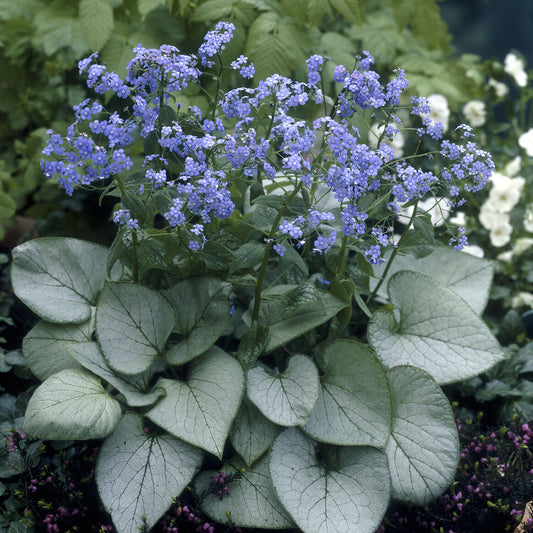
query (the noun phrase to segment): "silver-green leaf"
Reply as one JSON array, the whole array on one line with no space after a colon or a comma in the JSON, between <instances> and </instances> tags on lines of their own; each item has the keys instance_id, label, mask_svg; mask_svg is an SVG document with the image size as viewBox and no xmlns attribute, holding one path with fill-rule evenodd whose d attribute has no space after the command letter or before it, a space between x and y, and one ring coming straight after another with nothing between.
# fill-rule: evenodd
<instances>
[{"instance_id":1,"label":"silver-green leaf","mask_svg":"<svg viewBox=\"0 0 533 533\"><path fill-rule=\"evenodd\" d=\"M100 448L96 465L96 481L99 494L106 510L110 513L118 533L138 533L144 521L149 530L172 504L172 498L180 495L194 475L202 460L202 451L169 435L151 435L144 432L142 416L128 411L123 417L115 430L106 440Z\"/></svg>"},{"instance_id":2,"label":"silver-green leaf","mask_svg":"<svg viewBox=\"0 0 533 533\"><path fill-rule=\"evenodd\" d=\"M78 363L65 348L66 343L79 342L86 342L90 340L94 326L94 320L91 319L81 324L57 324L44 321L39 321L27 334L22 343L22 352L33 374L42 381L59 371L71 368L81 368Z\"/></svg>"},{"instance_id":3,"label":"silver-green leaf","mask_svg":"<svg viewBox=\"0 0 533 533\"><path fill-rule=\"evenodd\" d=\"M274 424L263 415L245 395L233 424L230 433L230 440L233 447L249 466L266 452L270 447L275 438L280 431L280 427Z\"/></svg>"},{"instance_id":4,"label":"silver-green leaf","mask_svg":"<svg viewBox=\"0 0 533 533\"><path fill-rule=\"evenodd\" d=\"M424 505L439 496L450 484L454 478L459 457L459 439L453 413L447 398L439 386L429 374L418 368L407 366L398 366L388 371L393 397L394 412L392 434L384 450L388 459L392 490L392 497L419 505Z\"/></svg>"},{"instance_id":5,"label":"silver-green leaf","mask_svg":"<svg viewBox=\"0 0 533 533\"><path fill-rule=\"evenodd\" d=\"M118 375L109 368L99 347L98 343L90 341L67 344L66 349L73 359L81 365L103 379L117 389L124 397L128 405L134 407L140 407L152 405L161 397L165 394L164 389L155 387L152 391L146 393L135 386Z\"/></svg>"},{"instance_id":6,"label":"silver-green leaf","mask_svg":"<svg viewBox=\"0 0 533 533\"><path fill-rule=\"evenodd\" d=\"M38 438L50 440L77 440L96 439L105 437L113 431L118 423L121 416L121 408L119 402L106 393L101 384L99 378L83 369L67 369L51 376L36 389L27 406L24 427L26 432Z\"/></svg>"},{"instance_id":7,"label":"silver-green leaf","mask_svg":"<svg viewBox=\"0 0 533 533\"><path fill-rule=\"evenodd\" d=\"M341 447L321 444L320 457L318 455L318 444L295 428L288 428L277 437L272 446L269 465L272 481L279 499L300 529L305 533L331 533L343 531L356 531L360 533L374 533L381 521L389 503L390 483L386 457L382 451L369 447Z\"/></svg>"},{"instance_id":8,"label":"silver-green leaf","mask_svg":"<svg viewBox=\"0 0 533 533\"><path fill-rule=\"evenodd\" d=\"M221 458L227 436L240 404L244 390L244 372L238 361L219 348L214 346L204 354L192 361L188 372L187 381L182 381L160 378L155 386L164 388L166 395L145 415L151 420L174 435Z\"/></svg>"},{"instance_id":9,"label":"silver-green leaf","mask_svg":"<svg viewBox=\"0 0 533 533\"><path fill-rule=\"evenodd\" d=\"M175 323L174 309L168 300L158 292L138 284L127 282L107 282L104 287L96 310L96 333L105 358L111 368L125 374L137 374L145 371L150 367L156 357L160 355Z\"/></svg>"},{"instance_id":10,"label":"silver-green leaf","mask_svg":"<svg viewBox=\"0 0 533 533\"><path fill-rule=\"evenodd\" d=\"M57 323L81 323L90 319L92 306L96 304L97 297L103 286L106 275L107 248L98 244L71 238L60 238L52 237L32 240L17 246L13 251L13 258L11 279L14 291L18 298L41 318L47 321Z\"/></svg>"},{"instance_id":11,"label":"silver-green leaf","mask_svg":"<svg viewBox=\"0 0 533 533\"><path fill-rule=\"evenodd\" d=\"M176 328L183 338L168 350L166 358L171 365L182 365L208 350L222 334L225 329L230 317L228 296L230 285L213 278L205 278L197 277L180 283L165 291L165 295L172 303L176 312Z\"/></svg>"},{"instance_id":12,"label":"silver-green leaf","mask_svg":"<svg viewBox=\"0 0 533 533\"><path fill-rule=\"evenodd\" d=\"M211 482L212 478L218 472L208 471L201 473L195 484L196 493L201 494L207 492L206 496L201 501L201 509L211 518L220 523L226 523L228 519L228 511L232 526L241 527L270 529L284 529L294 527L292 520L279 501L273 487L268 466L268 456L265 455L250 468L238 463L225 464L220 471L229 476L238 475L228 485L228 494L221 497L214 491Z\"/></svg>"},{"instance_id":13,"label":"silver-green leaf","mask_svg":"<svg viewBox=\"0 0 533 533\"><path fill-rule=\"evenodd\" d=\"M337 340L327 345L320 362L323 372L319 397L315 407L303 431L317 440L339 445L368 445L383 447L390 434L392 419L391 394L385 369L376 356L369 348L353 340Z\"/></svg>"},{"instance_id":14,"label":"silver-green leaf","mask_svg":"<svg viewBox=\"0 0 533 533\"><path fill-rule=\"evenodd\" d=\"M396 314L387 310L378 310L371 319L368 326L368 336L371 344L379 358L387 368L404 364L411 365L424 369L441 384L467 379L487 370L505 357L500 345L487 326L468 304L453 291L432 278L415 272L401 271L392 276L389 282L389 299L395 307Z\"/></svg>"},{"instance_id":15,"label":"silver-green leaf","mask_svg":"<svg viewBox=\"0 0 533 533\"><path fill-rule=\"evenodd\" d=\"M430 254L422 258L416 258L412 255L396 256L389 270L387 277L379 292L381 296L387 297L387 282L394 273L403 270L410 270L430 276L452 290L468 303L477 314L481 314L487 303L492 281L494 267L492 263L465 253L458 253L449 246L439 246ZM373 269L377 277L383 271L384 267L377 266ZM377 283L376 278L371 278L371 290Z\"/></svg>"},{"instance_id":16,"label":"silver-green leaf","mask_svg":"<svg viewBox=\"0 0 533 533\"><path fill-rule=\"evenodd\" d=\"M287 367L282 373L274 374L270 370L260 364L247 371L247 396L267 418L276 424L283 426L292 426L305 424L318 399L320 386L318 371L314 362L308 356L296 354L288 360Z\"/></svg>"}]
</instances>

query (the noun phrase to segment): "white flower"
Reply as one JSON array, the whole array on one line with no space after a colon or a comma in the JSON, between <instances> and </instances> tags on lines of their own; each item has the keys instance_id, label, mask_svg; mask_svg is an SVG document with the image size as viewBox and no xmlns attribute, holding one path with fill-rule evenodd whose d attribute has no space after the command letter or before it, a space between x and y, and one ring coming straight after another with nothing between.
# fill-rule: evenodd
<instances>
[{"instance_id":1,"label":"white flower","mask_svg":"<svg viewBox=\"0 0 533 533\"><path fill-rule=\"evenodd\" d=\"M436 123L438 122L442 123L445 133L448 129L448 127L450 112L446 97L440 94L432 94L427 99L431 110L429 114L424 114L426 113L420 115L423 119L427 117L431 119L432 123Z\"/></svg>"},{"instance_id":2,"label":"white flower","mask_svg":"<svg viewBox=\"0 0 533 533\"><path fill-rule=\"evenodd\" d=\"M520 292L512 298L511 305L513 308L526 307L531 307L533 304L533 294L526 292Z\"/></svg>"},{"instance_id":3,"label":"white flower","mask_svg":"<svg viewBox=\"0 0 533 533\"><path fill-rule=\"evenodd\" d=\"M403 148L405 141L404 135L400 130L398 124L393 123L390 125L394 130L394 136L391 140L386 134L383 138L382 141L390 146L394 151L394 158L400 158L403 154ZM371 148L376 149L378 140L382 134L385 127L383 124L374 123L370 128L368 134L368 144Z\"/></svg>"},{"instance_id":4,"label":"white flower","mask_svg":"<svg viewBox=\"0 0 533 533\"><path fill-rule=\"evenodd\" d=\"M525 213L523 222L524 228L527 232L533 233L533 204L532 204L527 207L527 208Z\"/></svg>"},{"instance_id":5,"label":"white flower","mask_svg":"<svg viewBox=\"0 0 533 533\"><path fill-rule=\"evenodd\" d=\"M519 255L523 253L529 249L533 246L533 238L518 238L514 244L512 251L514 255Z\"/></svg>"},{"instance_id":6,"label":"white flower","mask_svg":"<svg viewBox=\"0 0 533 533\"><path fill-rule=\"evenodd\" d=\"M480 246L476 245L465 245L461 251L468 254L479 258L483 258L485 254L484 255L484 251Z\"/></svg>"},{"instance_id":7,"label":"white flower","mask_svg":"<svg viewBox=\"0 0 533 533\"><path fill-rule=\"evenodd\" d=\"M492 209L499 212L509 212L519 202L521 193L525 183L525 180L521 177L510 178L502 174L496 173L491 176L492 187L490 191L488 200L492 205Z\"/></svg>"},{"instance_id":8,"label":"white flower","mask_svg":"<svg viewBox=\"0 0 533 533\"><path fill-rule=\"evenodd\" d=\"M493 218L490 230L490 236L491 244L495 247L500 247L504 246L509 243L511 239L512 227L509 215L505 213L498 213Z\"/></svg>"},{"instance_id":9,"label":"white flower","mask_svg":"<svg viewBox=\"0 0 533 533\"><path fill-rule=\"evenodd\" d=\"M514 177L520 171L521 167L521 158L520 156L516 156L516 157L505 165L504 170L505 175L512 177Z\"/></svg>"},{"instance_id":10,"label":"white flower","mask_svg":"<svg viewBox=\"0 0 533 533\"><path fill-rule=\"evenodd\" d=\"M454 215L454 216L450 218L449 222L454 225L461 226L465 227L466 221L466 217L465 213L461 211L457 211Z\"/></svg>"},{"instance_id":11,"label":"white flower","mask_svg":"<svg viewBox=\"0 0 533 533\"><path fill-rule=\"evenodd\" d=\"M463 113L469 124L473 127L479 127L484 125L486 120L486 107L484 102L480 100L472 100L465 104L463 108Z\"/></svg>"},{"instance_id":12,"label":"white flower","mask_svg":"<svg viewBox=\"0 0 533 533\"><path fill-rule=\"evenodd\" d=\"M526 153L529 157L533 157L533 129L531 129L519 136L518 142L519 146L524 149Z\"/></svg>"},{"instance_id":13,"label":"white flower","mask_svg":"<svg viewBox=\"0 0 533 533\"><path fill-rule=\"evenodd\" d=\"M497 97L502 98L508 94L509 90L506 84L502 82L500 82L492 78L490 78L488 82L488 84L489 88L493 88Z\"/></svg>"},{"instance_id":14,"label":"white flower","mask_svg":"<svg viewBox=\"0 0 533 533\"><path fill-rule=\"evenodd\" d=\"M417 211L426 212L430 217L433 226L438 227L442 226L448 218L450 214L450 209L447 198L431 198L424 200L419 200ZM401 207L398 217L398 221L403 224L407 224L412 216L414 208L414 206L410 206L408 207Z\"/></svg>"},{"instance_id":15,"label":"white flower","mask_svg":"<svg viewBox=\"0 0 533 533\"><path fill-rule=\"evenodd\" d=\"M507 251L500 253L497 257L498 260L502 262L509 263L511 263L512 259L512 255L513 255L511 250L507 250Z\"/></svg>"},{"instance_id":16,"label":"white flower","mask_svg":"<svg viewBox=\"0 0 533 533\"><path fill-rule=\"evenodd\" d=\"M527 86L527 75L524 69L524 61L516 55L510 52L505 58L504 63L504 71L513 77L518 86L523 87Z\"/></svg>"}]
</instances>

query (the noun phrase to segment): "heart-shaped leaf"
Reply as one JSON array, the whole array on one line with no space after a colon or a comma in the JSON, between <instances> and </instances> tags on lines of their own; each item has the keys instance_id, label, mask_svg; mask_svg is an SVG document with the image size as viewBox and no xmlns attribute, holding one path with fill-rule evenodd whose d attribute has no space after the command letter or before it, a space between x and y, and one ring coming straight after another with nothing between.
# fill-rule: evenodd
<instances>
[{"instance_id":1,"label":"heart-shaped leaf","mask_svg":"<svg viewBox=\"0 0 533 533\"><path fill-rule=\"evenodd\" d=\"M66 349L76 361L84 367L105 380L123 394L128 405L137 407L148 406L153 404L161 397L165 394L163 389L156 387L153 391L146 393L119 376L109 368L99 347L96 342L80 342L66 345Z\"/></svg>"},{"instance_id":2,"label":"heart-shaped leaf","mask_svg":"<svg viewBox=\"0 0 533 533\"><path fill-rule=\"evenodd\" d=\"M394 412L392 434L385 447L392 485L392 497L419 505L424 505L439 496L450 484L454 478L459 457L459 442L457 430L451 407L446 397L434 379L421 369L408 366L398 366L388 371L393 397Z\"/></svg>"},{"instance_id":3,"label":"heart-shaped leaf","mask_svg":"<svg viewBox=\"0 0 533 533\"><path fill-rule=\"evenodd\" d=\"M117 400L108 395L100 383L99 378L83 369L67 369L51 376L37 388L30 400L27 407L24 426L26 432L36 437L49 440L81 440L102 438L110 434L115 428L121 416L121 407Z\"/></svg>"},{"instance_id":4,"label":"heart-shaped leaf","mask_svg":"<svg viewBox=\"0 0 533 533\"><path fill-rule=\"evenodd\" d=\"M347 531L356 531L360 533L374 533L380 523L389 503L390 483L386 457L382 451L369 447L340 447L323 444L318 451L318 444L295 428L287 428L275 440L270 453L270 470L272 481L279 499L303 533L319 533Z\"/></svg>"},{"instance_id":5,"label":"heart-shaped leaf","mask_svg":"<svg viewBox=\"0 0 533 533\"><path fill-rule=\"evenodd\" d=\"M175 324L174 309L167 299L159 293L141 285L128 282L106 282L96 309L96 329L98 340L109 366L119 372L126 374L138 374L148 369L153 362L154 358L161 354L167 339Z\"/></svg>"},{"instance_id":6,"label":"heart-shaped leaf","mask_svg":"<svg viewBox=\"0 0 533 533\"><path fill-rule=\"evenodd\" d=\"M387 368L404 364L412 365L426 370L441 384L467 379L485 371L505 357L500 345L482 320L465 301L454 292L428 276L410 271L402 271L395 274L389 281L389 297L399 316L398 322L394 313L386 310L378 310L369 321L368 336L371 344L379 358Z\"/></svg>"},{"instance_id":7,"label":"heart-shaped leaf","mask_svg":"<svg viewBox=\"0 0 533 533\"><path fill-rule=\"evenodd\" d=\"M179 365L186 363L209 349L221 335L225 329L230 317L228 296L230 285L213 278L198 278L189 279L176 285L165 291L165 295L172 303L176 312L176 328L183 338L167 352L166 358L170 364Z\"/></svg>"},{"instance_id":8,"label":"heart-shaped leaf","mask_svg":"<svg viewBox=\"0 0 533 533\"><path fill-rule=\"evenodd\" d=\"M170 506L173 498L180 495L194 475L202 460L202 451L169 435L151 435L144 432L142 417L129 411L122 418L116 429L106 440L100 448L96 465L96 482L100 496L105 508L111 515L118 533L138 533L144 524L150 529Z\"/></svg>"},{"instance_id":9,"label":"heart-shaped leaf","mask_svg":"<svg viewBox=\"0 0 533 533\"><path fill-rule=\"evenodd\" d=\"M40 321L31 329L23 340L22 347L23 354L33 374L42 381L59 371L71 368L80 368L80 366L65 348L66 343L79 342L86 342L90 340L94 327L94 320L91 319L81 324L57 324L44 321Z\"/></svg>"},{"instance_id":10,"label":"heart-shaped leaf","mask_svg":"<svg viewBox=\"0 0 533 533\"><path fill-rule=\"evenodd\" d=\"M276 424L284 426L304 425L316 403L319 393L319 380L318 371L315 364L309 357L302 355L294 355L288 361L285 371L277 375L262 365L251 368L247 373L247 396L266 417Z\"/></svg>"},{"instance_id":11,"label":"heart-shaped leaf","mask_svg":"<svg viewBox=\"0 0 533 533\"><path fill-rule=\"evenodd\" d=\"M387 282L397 271L406 270L418 272L433 278L452 290L467 302L477 314L481 314L486 306L492 281L494 267L491 262L465 253L458 253L448 246L437 246L430 255L418 259L410 255L400 255L395 258L390 268L386 279L378 293L382 296L387 297ZM373 270L379 279L380 273L384 271L384 266L376 266ZM377 278L371 278L371 290L377 283Z\"/></svg>"},{"instance_id":12,"label":"heart-shaped leaf","mask_svg":"<svg viewBox=\"0 0 533 533\"><path fill-rule=\"evenodd\" d=\"M234 448L244 460L248 466L250 465L268 450L280 430L280 428L265 417L245 396L242 401L238 412L233 423L230 434L230 440Z\"/></svg>"},{"instance_id":13,"label":"heart-shaped leaf","mask_svg":"<svg viewBox=\"0 0 533 533\"><path fill-rule=\"evenodd\" d=\"M337 340L327 345L320 362L323 372L319 397L315 407L306 425L302 428L307 434L320 441L341 445L370 445L382 448L389 436L392 422L392 413L390 389L385 369L376 356L369 348L355 341L349 340Z\"/></svg>"},{"instance_id":14,"label":"heart-shaped leaf","mask_svg":"<svg viewBox=\"0 0 533 533\"><path fill-rule=\"evenodd\" d=\"M232 526L268 529L284 529L294 527L292 520L279 501L273 487L268 466L268 456L265 455L250 468L245 468L242 463L225 464L221 470L232 480L228 484L228 495L219 496L216 486L213 486L212 478L217 476L218 472L212 471L203 472L198 478L195 484L196 493L206 495L201 501L201 509L211 518L220 523L227 523L229 510Z\"/></svg>"},{"instance_id":15,"label":"heart-shaped leaf","mask_svg":"<svg viewBox=\"0 0 533 533\"><path fill-rule=\"evenodd\" d=\"M57 323L83 323L91 318L91 307L95 305L99 293L106 277L106 268L107 248L98 244L71 238L58 238L54 237L31 240L16 247L13 251L13 258L11 279L15 294L33 311L46 321Z\"/></svg>"},{"instance_id":16,"label":"heart-shaped leaf","mask_svg":"<svg viewBox=\"0 0 533 533\"><path fill-rule=\"evenodd\" d=\"M221 458L225 442L232 423L240 404L244 389L244 372L239 362L215 345L206 353L192 361L188 374L187 382L160 378L155 387L162 387L167 394L145 415L151 420L174 435Z\"/></svg>"}]
</instances>

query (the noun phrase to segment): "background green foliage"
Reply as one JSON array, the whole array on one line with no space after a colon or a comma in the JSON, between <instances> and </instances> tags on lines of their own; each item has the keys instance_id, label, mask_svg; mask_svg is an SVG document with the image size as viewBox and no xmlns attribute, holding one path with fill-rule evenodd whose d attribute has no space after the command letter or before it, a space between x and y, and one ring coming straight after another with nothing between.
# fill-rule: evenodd
<instances>
[{"instance_id":1,"label":"background green foliage","mask_svg":"<svg viewBox=\"0 0 533 533\"><path fill-rule=\"evenodd\" d=\"M302 79L304 60L313 53L328 55L331 59L330 77L336 64L353 66L355 54L368 50L374 55L379 69L385 73L402 66L416 94L428 95L437 91L447 96L453 103L465 99L471 90L465 71L477 61L474 57L463 56L460 60L452 59L449 32L440 15L438 0L82 0L76 2L70 0L0 0L0 69L3 75L0 84L0 239L16 213L39 218L57 208L60 193L56 187L44 180L39 167L40 152L45 129L51 126L57 132L65 129L73 105L83 99L85 90L79 82L76 65L78 60L97 50L108 67L122 75L133 47L139 43L146 47L158 47L162 44L175 45L187 54L196 50L205 32L220 20L232 21L236 27L235 35L226 53L230 56L248 55L256 66L256 81L274 72ZM189 93L190 103L205 109L207 102L198 88Z\"/></svg>"}]
</instances>

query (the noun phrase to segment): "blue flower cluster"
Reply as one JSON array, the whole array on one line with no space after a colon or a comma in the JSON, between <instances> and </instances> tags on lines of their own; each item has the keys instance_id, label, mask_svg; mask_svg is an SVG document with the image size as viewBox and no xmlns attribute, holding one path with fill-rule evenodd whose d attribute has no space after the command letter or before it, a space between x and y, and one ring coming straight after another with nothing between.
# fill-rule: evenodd
<instances>
[{"instance_id":1,"label":"blue flower cluster","mask_svg":"<svg viewBox=\"0 0 533 533\"><path fill-rule=\"evenodd\" d=\"M76 120L70 127L65 138L51 132L41 165L46 177L56 176L69 195L79 185L105 184L139 165L127 150L142 138L155 138L153 153L146 153L142 163L144 182L135 184L143 201L156 191L163 199L157 205L167 205L160 213L172 228L187 228L190 250L201 249L205 243L207 226L213 221L230 217L236 208L230 192L231 181L240 180L250 184L268 180L274 187L281 179L290 183L293 193L303 192L307 203L306 211L284 213L272 245L275 252L282 256L290 243L300 247L309 241L311 251L321 254L332 248L341 237L348 238L374 264L382 261L383 249L390 245L389 231L400 205L447 189L451 205L462 205L462 191L474 192L482 188L494 168L490 156L469 139L470 129L462 125L464 144L442 140L442 128L422 118L430 110L426 99L412 99L412 118L418 125L404 124L396 112L408 83L403 70L396 70L391 80L384 84L373 67L375 59L366 51L352 72L340 65L334 68L334 80L339 86L334 104L325 98L320 87L327 59L315 54L307 60L307 82L300 82L275 74L257 83L256 87L239 87L222 94L209 119L197 108L181 109L175 93L200 80L202 67L211 68L234 32L233 24L222 22L207 34L196 55L185 55L171 45L152 50L137 45L125 81L96 63L97 53L79 63L80 73L87 74L87 84L97 93L112 92L126 103L123 112L106 112L101 104L87 99L74 108ZM445 167L438 173L406 158L397 158L390 143L402 129L438 141ZM363 142L352 117L367 110L381 121L382 132L374 148ZM254 67L242 55L230 64L247 80L254 75ZM127 210L121 209L114 216L115 221L136 230L141 223ZM301 118L300 108L320 104L323 113L311 123ZM382 205L388 206L388 215L375 217L367 198L383 198ZM173 109L174 120L162 120L163 109ZM459 248L467 241L463 234L451 243Z\"/></svg>"}]
</instances>

